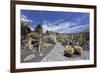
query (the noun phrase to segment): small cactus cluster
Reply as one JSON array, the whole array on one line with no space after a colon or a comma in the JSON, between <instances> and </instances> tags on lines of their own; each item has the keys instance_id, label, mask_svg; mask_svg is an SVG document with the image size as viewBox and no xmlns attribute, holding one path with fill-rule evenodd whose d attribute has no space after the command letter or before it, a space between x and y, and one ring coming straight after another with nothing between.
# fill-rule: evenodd
<instances>
[{"instance_id":1,"label":"small cactus cluster","mask_svg":"<svg viewBox=\"0 0 100 73\"><path fill-rule=\"evenodd\" d=\"M65 45L64 55L68 57L70 57L74 54L82 56L83 50L82 52L82 47L81 47L77 45L73 46L67 45L66 47Z\"/></svg>"}]
</instances>

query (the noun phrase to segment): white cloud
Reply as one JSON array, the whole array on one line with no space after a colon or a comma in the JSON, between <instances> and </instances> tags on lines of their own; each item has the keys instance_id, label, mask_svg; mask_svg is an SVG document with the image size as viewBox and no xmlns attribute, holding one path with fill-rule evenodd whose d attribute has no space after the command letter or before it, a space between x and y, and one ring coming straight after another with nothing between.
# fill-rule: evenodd
<instances>
[{"instance_id":1,"label":"white cloud","mask_svg":"<svg viewBox=\"0 0 100 73\"><path fill-rule=\"evenodd\" d=\"M57 22L58 25L53 24L56 22L58 21L56 21L52 23L51 23L47 21L45 21L43 25L44 32L48 30L51 31L53 31L63 33L70 33L79 32L87 28L89 25L85 24L86 25L80 25L79 22L72 22L66 21L60 22L60 20L58 24ZM80 19L75 20L78 21Z\"/></svg>"},{"instance_id":2,"label":"white cloud","mask_svg":"<svg viewBox=\"0 0 100 73\"><path fill-rule=\"evenodd\" d=\"M76 26L71 28L67 28L60 31L62 33L72 33L79 32L89 27L87 26L89 25L78 25L80 26Z\"/></svg>"},{"instance_id":3,"label":"white cloud","mask_svg":"<svg viewBox=\"0 0 100 73\"><path fill-rule=\"evenodd\" d=\"M85 15L80 16L82 17L77 17L77 19L74 19L76 23L80 24L82 20L84 20L85 19L87 15L83 14Z\"/></svg>"},{"instance_id":4,"label":"white cloud","mask_svg":"<svg viewBox=\"0 0 100 73\"><path fill-rule=\"evenodd\" d=\"M33 23L33 21L25 16L26 15L21 15L21 21L25 21L28 22Z\"/></svg>"},{"instance_id":5,"label":"white cloud","mask_svg":"<svg viewBox=\"0 0 100 73\"><path fill-rule=\"evenodd\" d=\"M28 22L32 24L33 22L33 20L29 19L27 16L23 15L21 15L21 21L23 21ZM35 29L31 26L33 25L29 25L30 29L33 30Z\"/></svg>"},{"instance_id":6,"label":"white cloud","mask_svg":"<svg viewBox=\"0 0 100 73\"><path fill-rule=\"evenodd\" d=\"M53 23L47 23L47 20L46 23L45 22L43 26L44 32L48 30L51 31L56 31L60 29L68 28L70 25L68 22L58 23L60 24L56 25Z\"/></svg>"}]
</instances>

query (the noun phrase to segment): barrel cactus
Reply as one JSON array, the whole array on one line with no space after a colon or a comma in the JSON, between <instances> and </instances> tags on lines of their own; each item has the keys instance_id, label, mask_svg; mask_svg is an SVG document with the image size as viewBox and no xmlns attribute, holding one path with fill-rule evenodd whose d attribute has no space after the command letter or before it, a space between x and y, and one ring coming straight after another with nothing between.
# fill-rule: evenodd
<instances>
[{"instance_id":1,"label":"barrel cactus","mask_svg":"<svg viewBox=\"0 0 100 73\"><path fill-rule=\"evenodd\" d=\"M68 57L71 57L74 53L74 49L70 46L65 46L65 48L64 55Z\"/></svg>"},{"instance_id":2,"label":"barrel cactus","mask_svg":"<svg viewBox=\"0 0 100 73\"><path fill-rule=\"evenodd\" d=\"M83 51L82 52L82 47L81 47L77 45L75 45L74 48L74 54L78 55L82 55Z\"/></svg>"}]
</instances>

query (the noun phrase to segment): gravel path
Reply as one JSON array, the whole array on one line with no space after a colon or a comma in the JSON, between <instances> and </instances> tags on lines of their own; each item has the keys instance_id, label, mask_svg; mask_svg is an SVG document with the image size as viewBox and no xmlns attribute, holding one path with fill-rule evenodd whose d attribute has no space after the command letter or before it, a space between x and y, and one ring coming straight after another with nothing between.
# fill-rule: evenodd
<instances>
[{"instance_id":1,"label":"gravel path","mask_svg":"<svg viewBox=\"0 0 100 73\"><path fill-rule=\"evenodd\" d=\"M52 52L52 50L54 46L55 45L51 45L53 46L46 49L42 49L41 54L42 52L43 56L39 56L39 52L37 52L36 48L31 49L33 50L23 49L21 51L21 57L20 55L21 59L21 63L34 62L40 62L46 55L47 57L47 55L51 50ZM25 59L28 58L30 60Z\"/></svg>"},{"instance_id":2,"label":"gravel path","mask_svg":"<svg viewBox=\"0 0 100 73\"><path fill-rule=\"evenodd\" d=\"M61 61L74 60L82 60L89 59L89 51L87 50L83 50L83 56L81 57L77 55L73 55L72 57L66 57L62 54L64 54L64 49L63 45L60 45L62 44L57 42L54 48L53 48L51 52L49 52L49 54L41 60L41 62L45 62L56 61Z\"/></svg>"}]
</instances>

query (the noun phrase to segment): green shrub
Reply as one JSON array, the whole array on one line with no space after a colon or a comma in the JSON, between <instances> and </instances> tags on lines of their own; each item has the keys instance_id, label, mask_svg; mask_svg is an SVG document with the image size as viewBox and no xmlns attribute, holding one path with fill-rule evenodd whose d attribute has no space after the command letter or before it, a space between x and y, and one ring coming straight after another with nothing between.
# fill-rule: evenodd
<instances>
[{"instance_id":1,"label":"green shrub","mask_svg":"<svg viewBox=\"0 0 100 73\"><path fill-rule=\"evenodd\" d=\"M48 40L49 43L53 43L55 41L53 39L49 37Z\"/></svg>"},{"instance_id":2,"label":"green shrub","mask_svg":"<svg viewBox=\"0 0 100 73\"><path fill-rule=\"evenodd\" d=\"M56 36L54 35L49 35L47 39L47 42L50 43L55 43L56 42L55 39L56 41Z\"/></svg>"},{"instance_id":3,"label":"green shrub","mask_svg":"<svg viewBox=\"0 0 100 73\"><path fill-rule=\"evenodd\" d=\"M39 34L35 32L31 32L30 37L31 35L31 38L35 39L39 39L40 37L40 35Z\"/></svg>"},{"instance_id":4,"label":"green shrub","mask_svg":"<svg viewBox=\"0 0 100 73\"><path fill-rule=\"evenodd\" d=\"M69 38L69 36L65 35L58 35L57 38L58 41L62 43L62 45L67 45Z\"/></svg>"}]
</instances>

